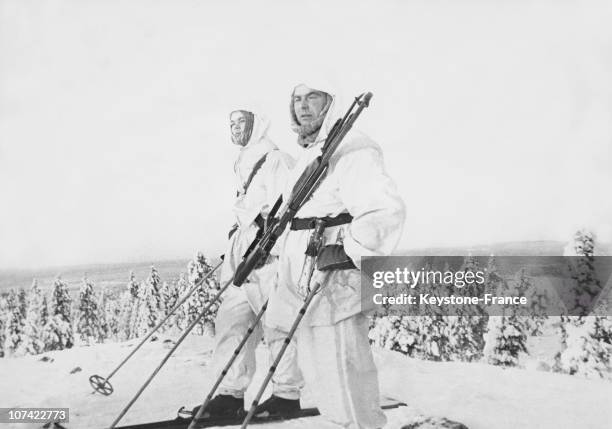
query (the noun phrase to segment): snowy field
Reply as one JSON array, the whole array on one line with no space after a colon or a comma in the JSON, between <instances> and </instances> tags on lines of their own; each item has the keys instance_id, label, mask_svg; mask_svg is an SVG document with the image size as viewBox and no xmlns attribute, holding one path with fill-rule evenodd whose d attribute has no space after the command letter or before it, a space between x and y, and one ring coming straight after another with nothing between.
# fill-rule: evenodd
<instances>
[{"instance_id":1,"label":"snowy field","mask_svg":"<svg viewBox=\"0 0 612 429\"><path fill-rule=\"evenodd\" d=\"M388 429L401 427L419 420L424 416L439 416L462 422L470 429L561 429L604 429L612 427L612 383L526 369L504 369L490 365L449 362L441 363L411 359L399 353L375 349L375 357L380 373L382 394L407 402L408 406L387 411ZM110 424L173 344L169 336L160 336L159 340L146 345L111 379L116 393L107 397L92 393L87 378L93 374L107 375L136 342L105 344L2 360L0 366L0 403L4 407L70 407L70 428L105 428ZM210 337L190 336L169 361L149 387L120 423L131 424L173 418L177 409L184 405L194 405L203 399L212 380L207 367L211 357L213 341ZM265 426L272 428L336 428L321 416ZM258 350L258 371L252 387L257 388L266 370L264 348ZM306 386L302 406L315 405ZM1 427L21 429L40 427L36 425L15 424ZM247 394L246 403L250 402L251 390Z\"/></svg>"}]
</instances>

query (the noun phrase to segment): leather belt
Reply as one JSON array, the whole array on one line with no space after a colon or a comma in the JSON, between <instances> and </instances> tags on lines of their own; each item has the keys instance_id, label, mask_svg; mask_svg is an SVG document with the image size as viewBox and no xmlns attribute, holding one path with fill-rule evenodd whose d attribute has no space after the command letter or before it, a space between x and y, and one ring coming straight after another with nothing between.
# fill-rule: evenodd
<instances>
[{"instance_id":1,"label":"leather belt","mask_svg":"<svg viewBox=\"0 0 612 429\"><path fill-rule=\"evenodd\" d=\"M301 230L305 230L314 229L316 220L321 219L325 221L325 228L347 224L351 222L353 218L349 213L342 213L334 217L327 216L319 218L315 217L303 218L294 218L291 223L290 230L296 231Z\"/></svg>"}]
</instances>

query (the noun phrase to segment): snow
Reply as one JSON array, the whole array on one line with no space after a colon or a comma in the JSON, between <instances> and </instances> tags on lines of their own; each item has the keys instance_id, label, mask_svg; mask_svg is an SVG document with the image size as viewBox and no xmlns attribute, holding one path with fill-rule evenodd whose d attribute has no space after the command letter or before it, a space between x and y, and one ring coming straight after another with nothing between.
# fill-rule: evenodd
<instances>
[{"instance_id":1,"label":"snow","mask_svg":"<svg viewBox=\"0 0 612 429\"><path fill-rule=\"evenodd\" d=\"M406 402L409 406L387 411L387 429L400 428L425 416L439 416L462 422L471 429L552 428L604 429L612 427L612 383L602 380L590 380L572 376L538 371L531 369L502 368L480 363L435 362L413 359L396 352L375 348L375 358L379 371L382 394ZM18 358L2 359L0 365L0 404L4 407L70 407L70 428L107 428L167 352L176 336L160 335L156 341L147 344L110 380L116 391L110 396L94 395L87 379L93 374L105 376L126 356L138 340L82 347ZM188 337L119 424L124 425L173 418L177 409L184 405L192 406L202 401L213 379L207 368L212 352L213 338L193 335ZM320 416L265 426L271 428L334 428L338 427ZM246 399L247 404L267 371L264 348L258 348L258 370ZM303 407L315 405L306 387L302 403ZM2 427L21 429L39 427L35 425L17 424ZM43 356L50 357L53 361L40 361ZM70 374L77 366L83 370Z\"/></svg>"}]
</instances>

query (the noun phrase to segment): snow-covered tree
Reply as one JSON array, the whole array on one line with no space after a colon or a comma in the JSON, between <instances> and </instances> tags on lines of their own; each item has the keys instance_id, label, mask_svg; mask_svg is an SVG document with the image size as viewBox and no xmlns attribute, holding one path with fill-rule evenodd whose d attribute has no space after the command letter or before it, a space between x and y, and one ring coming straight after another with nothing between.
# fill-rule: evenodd
<instances>
[{"instance_id":1,"label":"snow-covered tree","mask_svg":"<svg viewBox=\"0 0 612 429\"><path fill-rule=\"evenodd\" d=\"M188 302L185 302L176 312L173 319L172 325L177 327L180 331L186 328L186 322L187 322L189 313ZM176 288L179 299L183 298L190 288L190 285L184 273L180 273L180 275L176 285Z\"/></svg>"},{"instance_id":2,"label":"snow-covered tree","mask_svg":"<svg viewBox=\"0 0 612 429\"><path fill-rule=\"evenodd\" d=\"M219 285L216 276L212 275L205 280L203 285L196 291L191 296L187 302L187 324L192 323L206 306L209 305L213 298L219 290ZM194 284L199 281L213 269L204 255L198 252L195 259L189 262L188 267L188 277L191 284L190 287ZM209 310L205 316L197 324L198 332L201 336L207 329L214 330L214 322L219 304L218 300Z\"/></svg>"},{"instance_id":3,"label":"snow-covered tree","mask_svg":"<svg viewBox=\"0 0 612 429\"><path fill-rule=\"evenodd\" d=\"M127 288L133 298L138 298L139 294L139 290L140 284L136 281L134 272L130 270L128 285L127 283Z\"/></svg>"},{"instance_id":4,"label":"snow-covered tree","mask_svg":"<svg viewBox=\"0 0 612 429\"><path fill-rule=\"evenodd\" d=\"M580 325L569 323L565 326L566 331L565 344L565 349L557 355L554 369L559 372L580 375L591 378L604 378L608 379L612 378L612 367L611 363L612 355L612 347L602 339L605 332L609 327L603 326L608 322L602 317L590 316L584 318L584 322Z\"/></svg>"},{"instance_id":5,"label":"snow-covered tree","mask_svg":"<svg viewBox=\"0 0 612 429\"><path fill-rule=\"evenodd\" d=\"M133 309L136 304L137 299L132 296L129 290L126 290L120 294L119 301L120 314L118 330L119 332L119 338L126 340L132 338L132 332L133 328L132 319Z\"/></svg>"},{"instance_id":6,"label":"snow-covered tree","mask_svg":"<svg viewBox=\"0 0 612 429\"><path fill-rule=\"evenodd\" d=\"M108 339L112 338L115 339L118 337L120 313L121 308L120 303L115 294L105 287L99 293L97 305L98 317L99 323L98 342L103 342Z\"/></svg>"},{"instance_id":7,"label":"snow-covered tree","mask_svg":"<svg viewBox=\"0 0 612 429\"><path fill-rule=\"evenodd\" d=\"M449 361L451 356L450 349L449 324L449 316L435 315L429 316L421 316L419 319L419 338L421 355L425 359L437 361Z\"/></svg>"},{"instance_id":8,"label":"snow-covered tree","mask_svg":"<svg viewBox=\"0 0 612 429\"><path fill-rule=\"evenodd\" d=\"M556 355L554 370L561 372L589 376L610 377L610 361L612 354L612 320L606 316L597 316L587 315L601 289L599 282L595 275L594 263L595 241L594 235L587 231L581 230L575 234L575 251L578 256L577 263L572 268L572 275L576 282L575 305L572 316L562 316L560 325L563 344L563 350Z\"/></svg>"},{"instance_id":9,"label":"snow-covered tree","mask_svg":"<svg viewBox=\"0 0 612 429\"><path fill-rule=\"evenodd\" d=\"M174 281L170 283L164 281L161 291L161 306L164 312L160 313L160 317L170 316L164 326L164 330L170 329L175 325L176 317L176 312L170 315L171 310L175 307L179 299L179 292L177 282Z\"/></svg>"},{"instance_id":10,"label":"snow-covered tree","mask_svg":"<svg viewBox=\"0 0 612 429\"><path fill-rule=\"evenodd\" d=\"M486 345L483 354L484 359L490 364L504 366L517 366L519 362L520 353L527 353L526 343L527 337L524 331L525 326L516 314L511 315L493 316L489 318L488 330L486 334Z\"/></svg>"},{"instance_id":11,"label":"snow-covered tree","mask_svg":"<svg viewBox=\"0 0 612 429\"><path fill-rule=\"evenodd\" d=\"M46 305L36 279L34 279L31 288L27 301L27 313L24 325L24 340L20 346L22 350L20 354L38 354L44 351L45 347L44 336L43 332L45 323L44 319L46 310L42 305Z\"/></svg>"},{"instance_id":12,"label":"snow-covered tree","mask_svg":"<svg viewBox=\"0 0 612 429\"><path fill-rule=\"evenodd\" d=\"M3 349L5 356L15 356L20 354L20 346L24 340L24 318L21 310L20 295L14 290L10 290L7 300L7 317L5 321Z\"/></svg>"},{"instance_id":13,"label":"snow-covered tree","mask_svg":"<svg viewBox=\"0 0 612 429\"><path fill-rule=\"evenodd\" d=\"M22 319L24 322L27 315L27 301L28 301L26 289L20 288L18 294L18 304Z\"/></svg>"},{"instance_id":14,"label":"snow-covered tree","mask_svg":"<svg viewBox=\"0 0 612 429\"><path fill-rule=\"evenodd\" d=\"M419 317L390 315L390 316L381 317L376 319L374 327L369 331L369 337L372 343L377 346L385 349L397 351L412 357L417 357L420 351L419 344L419 332L418 321Z\"/></svg>"},{"instance_id":15,"label":"snow-covered tree","mask_svg":"<svg viewBox=\"0 0 612 429\"><path fill-rule=\"evenodd\" d=\"M139 303L134 336L139 337L145 335L153 328L155 327L159 320L160 308L160 300L159 289L161 284L161 280L155 268L151 266L151 273L144 284L139 288Z\"/></svg>"},{"instance_id":16,"label":"snow-covered tree","mask_svg":"<svg viewBox=\"0 0 612 429\"><path fill-rule=\"evenodd\" d=\"M4 350L5 330L9 313L8 306L9 308L8 299L8 294L0 294L0 357L4 357Z\"/></svg>"},{"instance_id":17,"label":"snow-covered tree","mask_svg":"<svg viewBox=\"0 0 612 429\"><path fill-rule=\"evenodd\" d=\"M483 352L483 357L485 361L491 364L503 366L518 366L520 353L527 353L527 318L521 314L522 310L515 306L506 305L501 308L502 314L489 317L485 339L485 346ZM522 269L511 284L498 275L493 279L491 274L497 268L492 268L490 261L489 266L489 287L492 292L501 295L507 294L515 296L525 296L530 285L526 273Z\"/></svg>"},{"instance_id":18,"label":"snow-covered tree","mask_svg":"<svg viewBox=\"0 0 612 429\"><path fill-rule=\"evenodd\" d=\"M427 305L420 308L416 326L418 335L418 343L414 355L428 360L441 361L446 361L450 359L449 317L449 313L452 313L452 309L448 307ZM438 282L421 284L417 286L418 290L422 293L428 293L433 296L442 298L453 293L453 286L443 282L439 283ZM426 273L435 269L431 264L427 264L424 268ZM443 272L449 272L450 268L447 261L444 266Z\"/></svg>"},{"instance_id":19,"label":"snow-covered tree","mask_svg":"<svg viewBox=\"0 0 612 429\"><path fill-rule=\"evenodd\" d=\"M481 359L485 343L484 340L488 318L483 308L479 306L461 306L457 308L458 317L449 317L448 325L449 337L449 350L452 360L472 361ZM455 294L461 294L478 296L482 296L486 286L485 284L481 285L475 284L461 288L456 288ZM473 272L475 276L480 269L478 262L475 257L469 255L465 259L461 270L465 273Z\"/></svg>"},{"instance_id":20,"label":"snow-covered tree","mask_svg":"<svg viewBox=\"0 0 612 429\"><path fill-rule=\"evenodd\" d=\"M97 299L94 289L93 283L85 276L82 281L82 284L79 293L76 327L76 331L79 335L80 340L86 344L90 344L98 338L100 329Z\"/></svg>"},{"instance_id":21,"label":"snow-covered tree","mask_svg":"<svg viewBox=\"0 0 612 429\"><path fill-rule=\"evenodd\" d=\"M140 308L140 296L142 287L141 283L136 280L132 270L130 273L127 289L129 296L123 296L122 300L122 310L121 323L123 327L122 330L126 339L136 338L136 334L138 319Z\"/></svg>"},{"instance_id":22,"label":"snow-covered tree","mask_svg":"<svg viewBox=\"0 0 612 429\"><path fill-rule=\"evenodd\" d=\"M525 326L528 334L534 336L542 335L542 329L547 319L546 311L550 303L547 291L540 288L534 287L531 277L529 277L523 268L517 274L516 279L519 289L524 290L526 295L528 298L529 306L527 310L529 317L525 317Z\"/></svg>"},{"instance_id":23,"label":"snow-covered tree","mask_svg":"<svg viewBox=\"0 0 612 429\"><path fill-rule=\"evenodd\" d=\"M4 353L8 356L15 356L23 354L20 347L24 340L23 321L18 305L10 312L7 321L4 334Z\"/></svg>"},{"instance_id":24,"label":"snow-covered tree","mask_svg":"<svg viewBox=\"0 0 612 429\"><path fill-rule=\"evenodd\" d=\"M50 315L49 320L45 327L45 341L47 350L60 350L66 348L71 348L74 344L74 333L72 325L72 321L71 304L72 300L69 294L66 283L62 281L60 277L57 277L54 283L50 306Z\"/></svg>"},{"instance_id":25,"label":"snow-covered tree","mask_svg":"<svg viewBox=\"0 0 612 429\"><path fill-rule=\"evenodd\" d=\"M570 313L579 316L585 316L590 313L595 302L602 290L601 285L595 274L595 270L594 266L595 260L594 252L595 248L595 236L591 232L584 230L580 230L576 232L574 239L574 248L577 256L571 260L576 263L570 266L572 277L575 282L573 308L570 308Z\"/></svg>"},{"instance_id":26,"label":"snow-covered tree","mask_svg":"<svg viewBox=\"0 0 612 429\"><path fill-rule=\"evenodd\" d=\"M40 319L40 323L41 327L43 327L48 323L49 315L49 310L47 296L48 295L44 294L42 296L41 310Z\"/></svg>"}]
</instances>

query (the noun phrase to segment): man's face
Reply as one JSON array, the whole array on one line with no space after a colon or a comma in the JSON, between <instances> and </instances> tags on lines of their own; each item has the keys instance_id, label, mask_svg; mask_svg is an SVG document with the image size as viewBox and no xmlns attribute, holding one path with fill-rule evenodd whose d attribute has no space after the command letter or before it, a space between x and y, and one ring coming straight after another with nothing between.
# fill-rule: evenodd
<instances>
[{"instance_id":1,"label":"man's face","mask_svg":"<svg viewBox=\"0 0 612 429\"><path fill-rule=\"evenodd\" d=\"M236 111L231 113L230 118L230 127L232 135L236 141L239 141L245 130L246 126L246 118L241 111Z\"/></svg>"},{"instance_id":2,"label":"man's face","mask_svg":"<svg viewBox=\"0 0 612 429\"><path fill-rule=\"evenodd\" d=\"M326 103L326 98L325 93L315 90L304 85L300 85L295 88L293 95L293 107L299 124L302 125L308 124L318 118Z\"/></svg>"}]
</instances>

